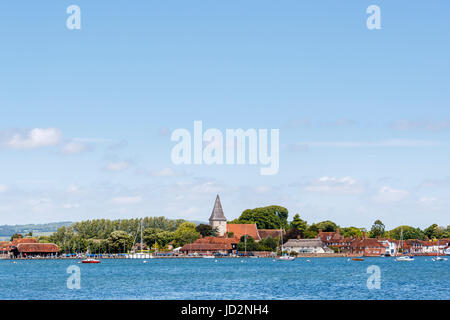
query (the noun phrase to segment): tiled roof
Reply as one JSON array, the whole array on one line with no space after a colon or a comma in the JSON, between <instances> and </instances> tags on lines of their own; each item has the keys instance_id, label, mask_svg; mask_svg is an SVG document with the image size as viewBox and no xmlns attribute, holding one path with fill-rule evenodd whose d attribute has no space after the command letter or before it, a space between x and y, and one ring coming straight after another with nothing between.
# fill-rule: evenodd
<instances>
[{"instance_id":1,"label":"tiled roof","mask_svg":"<svg viewBox=\"0 0 450 320\"><path fill-rule=\"evenodd\" d=\"M11 247L11 242L9 241L0 241L0 251L10 251Z\"/></svg>"},{"instance_id":2,"label":"tiled roof","mask_svg":"<svg viewBox=\"0 0 450 320\"><path fill-rule=\"evenodd\" d=\"M280 230L276 229L257 229L258 233L261 239L264 239L269 237L274 238L280 237ZM283 229L283 234L285 234L284 230Z\"/></svg>"},{"instance_id":3,"label":"tiled roof","mask_svg":"<svg viewBox=\"0 0 450 320\"><path fill-rule=\"evenodd\" d=\"M17 246L18 244L25 243L38 243L38 240L35 238L14 238L12 242L12 246Z\"/></svg>"},{"instance_id":4,"label":"tiled roof","mask_svg":"<svg viewBox=\"0 0 450 320\"><path fill-rule=\"evenodd\" d=\"M236 236L239 240L242 236L246 235L250 236L257 241L261 239L258 233L257 227L256 224L227 224L227 232L229 233L233 233L235 238Z\"/></svg>"},{"instance_id":5,"label":"tiled roof","mask_svg":"<svg viewBox=\"0 0 450 320\"><path fill-rule=\"evenodd\" d=\"M56 244L48 243L21 243L17 245L17 250L22 253L57 253L59 250L57 245Z\"/></svg>"},{"instance_id":6,"label":"tiled roof","mask_svg":"<svg viewBox=\"0 0 450 320\"><path fill-rule=\"evenodd\" d=\"M235 237L231 238L219 237L215 237L209 236L211 237L206 237L197 239L194 243L205 243L224 244L235 244L239 242L239 239Z\"/></svg>"},{"instance_id":7,"label":"tiled roof","mask_svg":"<svg viewBox=\"0 0 450 320\"><path fill-rule=\"evenodd\" d=\"M286 247L324 247L324 246L323 242L319 239L290 239L283 245Z\"/></svg>"},{"instance_id":8,"label":"tiled roof","mask_svg":"<svg viewBox=\"0 0 450 320\"><path fill-rule=\"evenodd\" d=\"M204 251L225 250L232 250L232 248L231 244L209 243L194 243L190 244L187 244L183 246L180 250L181 251L196 251L196 250L200 251Z\"/></svg>"},{"instance_id":9,"label":"tiled roof","mask_svg":"<svg viewBox=\"0 0 450 320\"><path fill-rule=\"evenodd\" d=\"M212 221L227 221L226 217L224 215L223 210L221 204L219 195L217 195L212 213L209 219L210 223Z\"/></svg>"}]
</instances>

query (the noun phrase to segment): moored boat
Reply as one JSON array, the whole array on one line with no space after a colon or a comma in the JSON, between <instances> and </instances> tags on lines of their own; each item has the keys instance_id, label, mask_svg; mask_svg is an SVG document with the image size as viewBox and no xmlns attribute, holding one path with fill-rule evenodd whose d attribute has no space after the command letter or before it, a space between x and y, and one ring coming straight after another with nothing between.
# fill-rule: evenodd
<instances>
[{"instance_id":1,"label":"moored boat","mask_svg":"<svg viewBox=\"0 0 450 320\"><path fill-rule=\"evenodd\" d=\"M414 261L414 257L412 256L400 256L396 257L395 261Z\"/></svg>"},{"instance_id":2,"label":"moored boat","mask_svg":"<svg viewBox=\"0 0 450 320\"><path fill-rule=\"evenodd\" d=\"M358 257L356 257L351 259L354 261L364 261L364 258Z\"/></svg>"},{"instance_id":3,"label":"moored boat","mask_svg":"<svg viewBox=\"0 0 450 320\"><path fill-rule=\"evenodd\" d=\"M281 261L291 261L295 260L295 257L290 256L286 255L284 255L276 258L278 259L276 260Z\"/></svg>"},{"instance_id":4,"label":"moored boat","mask_svg":"<svg viewBox=\"0 0 450 320\"><path fill-rule=\"evenodd\" d=\"M87 259L85 259L80 262L84 263L100 263L100 260L89 258Z\"/></svg>"}]
</instances>

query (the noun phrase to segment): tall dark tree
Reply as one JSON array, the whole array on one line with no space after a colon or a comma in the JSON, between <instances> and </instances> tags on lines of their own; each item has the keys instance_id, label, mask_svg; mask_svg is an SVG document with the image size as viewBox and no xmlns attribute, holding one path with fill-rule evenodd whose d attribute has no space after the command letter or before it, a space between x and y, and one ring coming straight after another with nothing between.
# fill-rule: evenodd
<instances>
[{"instance_id":1,"label":"tall dark tree","mask_svg":"<svg viewBox=\"0 0 450 320\"><path fill-rule=\"evenodd\" d=\"M290 224L291 230L293 230L292 232L296 234L296 235L300 235L302 238L305 231L306 231L308 227L307 222L301 219L299 215L300 214L296 214Z\"/></svg>"},{"instance_id":2,"label":"tall dark tree","mask_svg":"<svg viewBox=\"0 0 450 320\"><path fill-rule=\"evenodd\" d=\"M217 236L218 232L217 228L213 228L209 225L207 224L200 224L196 227L196 231L200 233L203 237L212 236Z\"/></svg>"},{"instance_id":3,"label":"tall dark tree","mask_svg":"<svg viewBox=\"0 0 450 320\"><path fill-rule=\"evenodd\" d=\"M385 226L382 222L381 220L376 220L372 226L372 227L368 235L371 238L383 237L385 234Z\"/></svg>"}]
</instances>

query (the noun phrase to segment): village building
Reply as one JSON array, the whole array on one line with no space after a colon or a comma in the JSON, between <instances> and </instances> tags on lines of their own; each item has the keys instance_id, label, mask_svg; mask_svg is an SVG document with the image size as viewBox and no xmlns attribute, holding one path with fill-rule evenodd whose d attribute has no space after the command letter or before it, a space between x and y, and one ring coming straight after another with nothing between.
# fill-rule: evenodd
<instances>
[{"instance_id":1,"label":"village building","mask_svg":"<svg viewBox=\"0 0 450 320\"><path fill-rule=\"evenodd\" d=\"M225 216L224 215L219 195L217 195L216 198L212 213L209 219L210 226L214 229L217 228L218 232L218 236L224 236L227 231L227 220Z\"/></svg>"},{"instance_id":2,"label":"village building","mask_svg":"<svg viewBox=\"0 0 450 320\"><path fill-rule=\"evenodd\" d=\"M16 246L12 246L11 249L12 255L15 257L20 257L24 258L29 257L34 257L38 256L41 257L56 256L59 251L58 245L51 243L20 243Z\"/></svg>"},{"instance_id":3,"label":"village building","mask_svg":"<svg viewBox=\"0 0 450 320\"><path fill-rule=\"evenodd\" d=\"M253 238L257 243L261 238L257 228L257 224L227 224L227 234L231 235L237 238L237 239L241 239L242 236L246 235Z\"/></svg>"},{"instance_id":4,"label":"village building","mask_svg":"<svg viewBox=\"0 0 450 320\"><path fill-rule=\"evenodd\" d=\"M362 239L356 239L351 244L349 253L353 255L364 256L374 256L372 257L380 256L384 256L386 252L387 245L381 242L376 239L370 238L364 238Z\"/></svg>"},{"instance_id":5,"label":"village building","mask_svg":"<svg viewBox=\"0 0 450 320\"><path fill-rule=\"evenodd\" d=\"M11 242L9 241L0 241L0 258L7 258L10 256L11 246Z\"/></svg>"},{"instance_id":6,"label":"village building","mask_svg":"<svg viewBox=\"0 0 450 320\"><path fill-rule=\"evenodd\" d=\"M318 239L289 239L283 246L285 251L291 252L295 252L299 254L306 253L322 254L325 253L334 253L334 251L328 248L321 239L317 238Z\"/></svg>"},{"instance_id":7,"label":"village building","mask_svg":"<svg viewBox=\"0 0 450 320\"><path fill-rule=\"evenodd\" d=\"M386 250L385 251L384 256L388 256L386 257L392 256L396 256L398 253L398 247L397 242L391 239L385 238L378 238L378 241L385 245Z\"/></svg>"},{"instance_id":8,"label":"village building","mask_svg":"<svg viewBox=\"0 0 450 320\"><path fill-rule=\"evenodd\" d=\"M207 255L220 254L224 255L235 254L237 251L237 243L240 241L236 238L214 237L206 237L197 239L194 243L186 244L181 248L178 251L184 254L196 254Z\"/></svg>"}]
</instances>

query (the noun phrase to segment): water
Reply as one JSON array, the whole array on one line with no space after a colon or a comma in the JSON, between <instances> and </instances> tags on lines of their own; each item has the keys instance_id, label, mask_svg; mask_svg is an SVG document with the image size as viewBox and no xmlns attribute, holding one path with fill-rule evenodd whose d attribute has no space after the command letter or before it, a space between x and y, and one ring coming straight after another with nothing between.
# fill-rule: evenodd
<instances>
[{"instance_id":1,"label":"water","mask_svg":"<svg viewBox=\"0 0 450 320\"><path fill-rule=\"evenodd\" d=\"M294 261L274 261L270 259L216 259L174 259L148 259L146 264L141 259L131 260L104 260L99 264L78 264L78 260L46 260L22 261L0 260L0 299L203 299L450 299L450 261L432 262L430 258L416 257L415 262L396 262L391 258L366 258L363 262L349 261L345 258L310 258L308 263L305 258L298 258ZM381 270L381 290L369 290L366 285L368 277L367 268L371 265L378 265ZM65 271L69 265L78 265L81 270L81 290L67 289L67 280L70 275Z\"/></svg>"}]
</instances>

